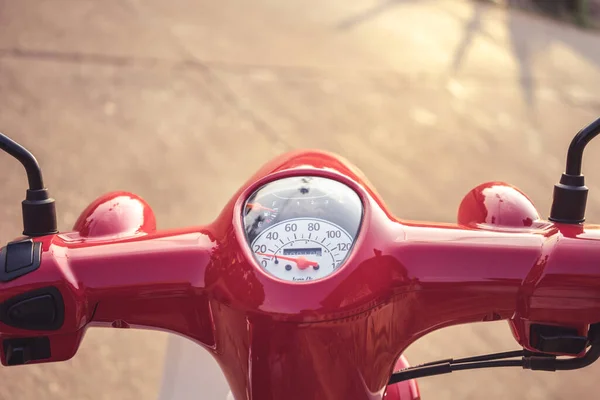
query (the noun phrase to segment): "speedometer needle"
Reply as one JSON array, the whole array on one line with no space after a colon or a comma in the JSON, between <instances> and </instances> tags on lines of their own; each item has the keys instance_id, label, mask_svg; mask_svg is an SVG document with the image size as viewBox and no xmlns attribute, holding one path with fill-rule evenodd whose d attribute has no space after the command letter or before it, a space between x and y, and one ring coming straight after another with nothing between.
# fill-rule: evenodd
<instances>
[{"instance_id":1,"label":"speedometer needle","mask_svg":"<svg viewBox=\"0 0 600 400\"><path fill-rule=\"evenodd\" d=\"M273 257L284 260L289 261L296 263L298 268L302 270L310 267L314 267L318 266L318 262L311 261L305 258L304 256L296 257L283 256L274 254L262 253L255 253L262 256Z\"/></svg>"}]
</instances>

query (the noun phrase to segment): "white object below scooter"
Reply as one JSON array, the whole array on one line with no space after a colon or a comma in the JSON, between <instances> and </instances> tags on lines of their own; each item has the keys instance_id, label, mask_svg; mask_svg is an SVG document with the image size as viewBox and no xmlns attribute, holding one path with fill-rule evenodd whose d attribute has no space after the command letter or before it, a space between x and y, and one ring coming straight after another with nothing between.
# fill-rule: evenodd
<instances>
[{"instance_id":1,"label":"white object below scooter","mask_svg":"<svg viewBox=\"0 0 600 400\"><path fill-rule=\"evenodd\" d=\"M218 364L208 352L200 346L187 339L171 334L168 338L164 367L163 378L159 395L159 400L234 400L224 376Z\"/></svg>"}]
</instances>

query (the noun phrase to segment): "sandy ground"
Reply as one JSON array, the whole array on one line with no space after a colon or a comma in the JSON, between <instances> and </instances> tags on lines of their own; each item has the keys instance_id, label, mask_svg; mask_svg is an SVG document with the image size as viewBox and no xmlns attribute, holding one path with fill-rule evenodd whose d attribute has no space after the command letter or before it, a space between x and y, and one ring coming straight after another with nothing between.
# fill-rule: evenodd
<instances>
[{"instance_id":1,"label":"sandy ground","mask_svg":"<svg viewBox=\"0 0 600 400\"><path fill-rule=\"evenodd\" d=\"M209 222L252 171L277 154L295 148L319 148L334 151L351 160L366 173L393 211L402 218L453 221L462 195L481 182L495 180L509 181L528 193L544 216L548 213L552 186L560 175L568 142L577 130L600 114L600 36L524 14L459 0L317 1L306 0L237 2L233 1L87 0L0 0L0 130L26 145L38 157L58 206L60 228L67 231L87 204L103 192L122 189L138 193L152 205L162 229ZM113 330L90 330L77 356L67 363L0 369L0 399L154 399L159 392L167 334ZM597 399L595 381L600 365L582 371L556 374L513 371L482 371L422 379L421 386L424 399L522 398L527 399ZM446 328L426 337L407 351L412 363L516 348L505 322ZM17 162L1 155L0 239L3 243L20 233L19 203L25 194L25 175ZM590 190L588 220L600 222L600 143L590 144L585 162ZM196 398L212 399L209 384Z\"/></svg>"}]
</instances>

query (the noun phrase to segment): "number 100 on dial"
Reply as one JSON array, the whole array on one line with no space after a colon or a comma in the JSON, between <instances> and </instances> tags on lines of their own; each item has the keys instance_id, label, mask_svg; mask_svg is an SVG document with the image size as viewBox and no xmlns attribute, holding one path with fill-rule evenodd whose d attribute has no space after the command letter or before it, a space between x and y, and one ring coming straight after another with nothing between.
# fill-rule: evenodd
<instances>
[{"instance_id":1,"label":"number 100 on dial","mask_svg":"<svg viewBox=\"0 0 600 400\"><path fill-rule=\"evenodd\" d=\"M310 281L326 277L335 271L346 258L352 246L352 237L342 228L331 222L314 218L300 218L287 220L272 226L262 232L252 243L252 250L257 260L266 271L277 278L289 281Z\"/></svg>"}]
</instances>

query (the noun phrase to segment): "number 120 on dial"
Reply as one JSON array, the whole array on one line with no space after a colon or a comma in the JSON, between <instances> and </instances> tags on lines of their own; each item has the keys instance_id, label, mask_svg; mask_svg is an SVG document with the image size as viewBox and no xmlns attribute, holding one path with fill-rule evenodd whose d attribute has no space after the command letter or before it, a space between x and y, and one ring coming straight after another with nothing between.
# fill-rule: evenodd
<instances>
[{"instance_id":1,"label":"number 120 on dial","mask_svg":"<svg viewBox=\"0 0 600 400\"><path fill-rule=\"evenodd\" d=\"M272 275L283 280L300 282L316 280L331 275L347 257L352 246L352 237L343 229L337 225L325 220L314 218L298 218L287 220L272 226L262 232L252 243L252 250L257 260L266 271Z\"/></svg>"}]
</instances>

